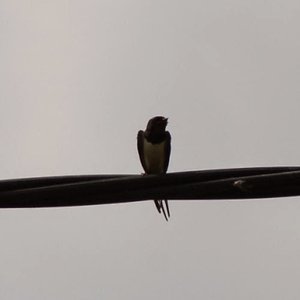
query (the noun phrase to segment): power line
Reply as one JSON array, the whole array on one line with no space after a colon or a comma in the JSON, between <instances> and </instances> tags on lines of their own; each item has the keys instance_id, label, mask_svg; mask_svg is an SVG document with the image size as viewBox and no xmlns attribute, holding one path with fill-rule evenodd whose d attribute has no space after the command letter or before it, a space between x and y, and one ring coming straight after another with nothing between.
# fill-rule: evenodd
<instances>
[{"instance_id":1,"label":"power line","mask_svg":"<svg viewBox=\"0 0 300 300\"><path fill-rule=\"evenodd\" d=\"M250 199L293 196L300 195L300 167L263 167L259 168L248 168L226 169L180 172L157 175L82 175L27 178L4 180L0 181L0 208L50 207L90 205L131 202L155 199L184 200L195 200Z\"/></svg>"}]
</instances>

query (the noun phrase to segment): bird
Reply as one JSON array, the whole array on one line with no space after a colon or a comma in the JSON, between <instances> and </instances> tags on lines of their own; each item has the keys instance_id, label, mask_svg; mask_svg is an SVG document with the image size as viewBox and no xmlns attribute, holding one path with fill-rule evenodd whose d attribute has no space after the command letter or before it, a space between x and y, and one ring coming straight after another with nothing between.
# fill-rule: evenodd
<instances>
[{"instance_id":1,"label":"bird","mask_svg":"<svg viewBox=\"0 0 300 300\"><path fill-rule=\"evenodd\" d=\"M137 140L137 147L139 155L140 160L143 168L146 174L165 174L168 168L171 150L171 137L170 132L166 131L166 127L168 123L168 118L161 116L155 116L148 121L147 126L145 131L141 130L138 131ZM168 222L168 217L170 217L170 213L167 199L164 199L167 212L166 214L163 204L163 200L154 200L155 206L160 214L162 209L165 218Z\"/></svg>"}]
</instances>

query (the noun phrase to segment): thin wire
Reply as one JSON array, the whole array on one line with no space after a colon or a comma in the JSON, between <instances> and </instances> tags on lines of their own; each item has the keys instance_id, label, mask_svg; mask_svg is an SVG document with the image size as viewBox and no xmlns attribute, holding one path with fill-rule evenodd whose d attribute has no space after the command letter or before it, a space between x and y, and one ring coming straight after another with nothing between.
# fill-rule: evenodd
<instances>
[{"instance_id":1,"label":"thin wire","mask_svg":"<svg viewBox=\"0 0 300 300\"><path fill-rule=\"evenodd\" d=\"M0 181L0 208L50 207L71 206L104 204L129 202L153 199L186 200L250 199L295 196L300 195L300 167L270 167L268 168L249 168L227 169L195 171L171 173L160 175L90 175L62 176L13 179Z\"/></svg>"}]
</instances>

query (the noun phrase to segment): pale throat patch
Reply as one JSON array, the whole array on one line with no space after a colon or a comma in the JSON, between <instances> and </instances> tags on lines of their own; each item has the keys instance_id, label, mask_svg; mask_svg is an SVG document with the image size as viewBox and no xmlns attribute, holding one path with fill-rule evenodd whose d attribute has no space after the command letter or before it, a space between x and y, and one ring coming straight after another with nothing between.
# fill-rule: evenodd
<instances>
[{"instance_id":1,"label":"pale throat patch","mask_svg":"<svg viewBox=\"0 0 300 300\"><path fill-rule=\"evenodd\" d=\"M144 139L144 159L147 170L147 173L154 174L164 173L165 151L165 141L162 142L158 144L153 144Z\"/></svg>"}]
</instances>

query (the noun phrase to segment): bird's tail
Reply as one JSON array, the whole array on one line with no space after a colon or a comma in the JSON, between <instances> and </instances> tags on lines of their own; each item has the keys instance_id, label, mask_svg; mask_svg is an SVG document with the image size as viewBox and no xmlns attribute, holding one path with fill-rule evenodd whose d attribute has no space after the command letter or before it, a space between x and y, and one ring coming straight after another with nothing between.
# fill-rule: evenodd
<instances>
[{"instance_id":1,"label":"bird's tail","mask_svg":"<svg viewBox=\"0 0 300 300\"><path fill-rule=\"evenodd\" d=\"M168 200L166 199L165 198L165 203L166 211L163 204L163 200L154 200L155 205L159 213L161 213L161 209L163 212L164 216L167 222L169 217L170 219L170 213L168 204ZM166 212L167 210L167 214Z\"/></svg>"},{"instance_id":2,"label":"bird's tail","mask_svg":"<svg viewBox=\"0 0 300 300\"><path fill-rule=\"evenodd\" d=\"M155 205L159 213L161 213L161 200L154 200Z\"/></svg>"}]
</instances>

